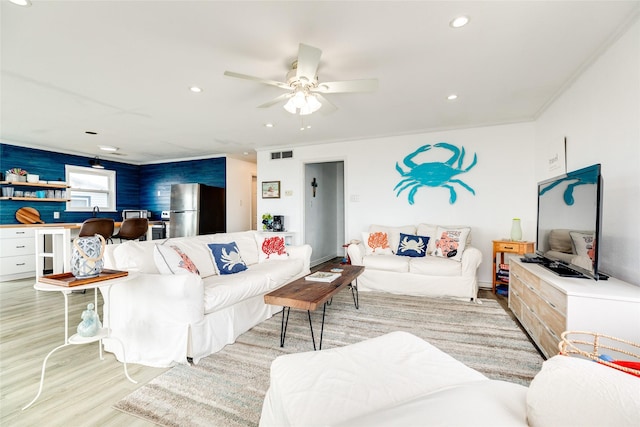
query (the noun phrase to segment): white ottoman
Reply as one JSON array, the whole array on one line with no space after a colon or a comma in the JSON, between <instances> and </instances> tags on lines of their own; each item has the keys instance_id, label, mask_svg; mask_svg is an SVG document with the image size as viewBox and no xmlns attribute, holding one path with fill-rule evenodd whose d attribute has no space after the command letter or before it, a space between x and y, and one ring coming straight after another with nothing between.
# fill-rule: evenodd
<instances>
[{"instance_id":1,"label":"white ottoman","mask_svg":"<svg viewBox=\"0 0 640 427\"><path fill-rule=\"evenodd\" d=\"M260 426L324 426L336 424L368 414L407 403L421 396L456 385L489 381L484 375L468 367L420 338L405 332L395 332L341 348L279 356L272 364L269 388L263 405ZM466 403L458 401L457 406L446 410L459 411ZM526 392L526 388L513 384L517 388Z\"/></svg>"}]
</instances>

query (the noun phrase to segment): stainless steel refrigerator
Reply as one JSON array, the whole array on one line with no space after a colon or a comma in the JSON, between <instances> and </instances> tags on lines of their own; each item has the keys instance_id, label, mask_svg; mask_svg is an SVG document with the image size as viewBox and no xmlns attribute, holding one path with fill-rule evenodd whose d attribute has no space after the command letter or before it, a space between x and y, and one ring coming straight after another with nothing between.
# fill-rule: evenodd
<instances>
[{"instance_id":1,"label":"stainless steel refrigerator","mask_svg":"<svg viewBox=\"0 0 640 427\"><path fill-rule=\"evenodd\" d=\"M214 187L202 184L192 183L188 184L175 184L171 185L169 237L182 237L216 233L221 232L226 232L226 211L225 192L223 188Z\"/></svg>"}]
</instances>

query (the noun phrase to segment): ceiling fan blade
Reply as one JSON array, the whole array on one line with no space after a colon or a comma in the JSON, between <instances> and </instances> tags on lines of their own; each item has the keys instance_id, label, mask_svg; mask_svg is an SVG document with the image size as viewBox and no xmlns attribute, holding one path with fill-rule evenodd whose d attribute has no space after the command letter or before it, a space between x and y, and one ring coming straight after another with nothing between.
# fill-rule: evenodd
<instances>
[{"instance_id":1,"label":"ceiling fan blade","mask_svg":"<svg viewBox=\"0 0 640 427\"><path fill-rule=\"evenodd\" d=\"M319 84L317 88L313 88L311 92L320 93L342 93L365 92L372 92L377 90L378 86L378 79L362 79L360 80L341 81L331 82L324 82Z\"/></svg>"},{"instance_id":2,"label":"ceiling fan blade","mask_svg":"<svg viewBox=\"0 0 640 427\"><path fill-rule=\"evenodd\" d=\"M319 111L321 114L326 115L335 112L338 108L332 103L325 98L325 97L318 93L313 94L319 101L322 105L322 106Z\"/></svg>"},{"instance_id":3,"label":"ceiling fan blade","mask_svg":"<svg viewBox=\"0 0 640 427\"><path fill-rule=\"evenodd\" d=\"M304 76L309 82L313 82L317 75L317 70L322 52L320 49L301 43L300 42L298 55L296 77L299 79Z\"/></svg>"},{"instance_id":4,"label":"ceiling fan blade","mask_svg":"<svg viewBox=\"0 0 640 427\"><path fill-rule=\"evenodd\" d=\"M285 93L263 104L258 106L257 108L267 108L272 106L291 97L291 93Z\"/></svg>"},{"instance_id":5,"label":"ceiling fan blade","mask_svg":"<svg viewBox=\"0 0 640 427\"><path fill-rule=\"evenodd\" d=\"M243 79L250 80L269 85L278 87L283 89L290 90L291 88L287 83L270 80L260 78L248 75L233 72L229 71L225 71L224 74L226 76Z\"/></svg>"}]
</instances>

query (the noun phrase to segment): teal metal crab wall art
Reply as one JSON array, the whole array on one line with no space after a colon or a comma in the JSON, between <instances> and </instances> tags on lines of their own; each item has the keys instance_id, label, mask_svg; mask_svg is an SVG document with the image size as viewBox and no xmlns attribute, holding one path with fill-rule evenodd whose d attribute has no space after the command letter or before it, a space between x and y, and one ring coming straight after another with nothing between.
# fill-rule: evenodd
<instances>
[{"instance_id":1,"label":"teal metal crab wall art","mask_svg":"<svg viewBox=\"0 0 640 427\"><path fill-rule=\"evenodd\" d=\"M409 204L414 204L414 197L417 191L422 187L443 187L449 189L450 193L449 203L454 204L457 199L457 194L453 184L458 184L470 192L475 196L475 191L467 184L459 179L454 179L454 176L467 172L473 168L477 162L477 154L474 153L473 159L470 165L463 169L465 153L464 147L459 148L451 144L443 142L440 142L433 145L428 144L422 146L408 155L403 160L403 165L409 169L405 171L396 161L396 169L403 178L394 188L397 198L405 190L409 189L408 200ZM413 159L419 154L430 150L434 148L450 150L453 154L450 159L443 162L432 162L417 164Z\"/></svg>"}]
</instances>

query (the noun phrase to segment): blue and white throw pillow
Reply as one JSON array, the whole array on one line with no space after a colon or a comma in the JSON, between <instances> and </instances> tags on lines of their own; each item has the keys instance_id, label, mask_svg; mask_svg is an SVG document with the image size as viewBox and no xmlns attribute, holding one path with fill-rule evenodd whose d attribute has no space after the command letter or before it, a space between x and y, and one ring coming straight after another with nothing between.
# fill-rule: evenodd
<instances>
[{"instance_id":1,"label":"blue and white throw pillow","mask_svg":"<svg viewBox=\"0 0 640 427\"><path fill-rule=\"evenodd\" d=\"M396 255L402 256L417 257L423 257L426 255L429 237L425 236L411 235L400 233L400 240Z\"/></svg>"},{"instance_id":2,"label":"blue and white throw pillow","mask_svg":"<svg viewBox=\"0 0 640 427\"><path fill-rule=\"evenodd\" d=\"M207 245L211 251L218 274L223 275L239 273L239 272L247 270L247 266L241 257L236 243L234 242L223 244L217 244L213 243Z\"/></svg>"}]
</instances>

